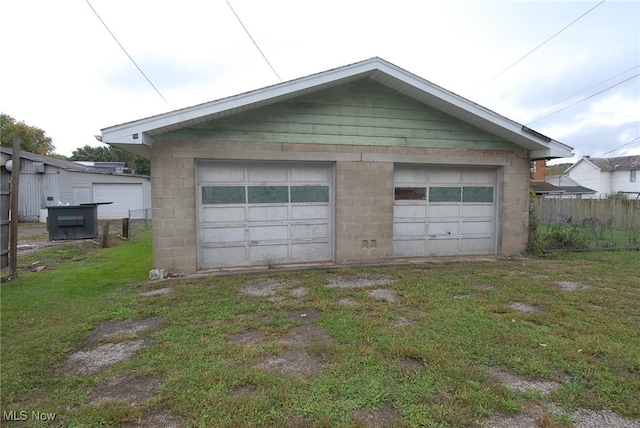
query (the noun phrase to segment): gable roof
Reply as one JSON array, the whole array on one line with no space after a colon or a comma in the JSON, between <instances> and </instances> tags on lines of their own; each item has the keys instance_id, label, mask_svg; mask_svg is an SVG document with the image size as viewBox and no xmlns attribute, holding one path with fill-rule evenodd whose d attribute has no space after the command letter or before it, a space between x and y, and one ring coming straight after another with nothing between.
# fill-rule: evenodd
<instances>
[{"instance_id":1,"label":"gable roof","mask_svg":"<svg viewBox=\"0 0 640 428\"><path fill-rule=\"evenodd\" d=\"M585 161L601 171L621 171L636 170L640 169L640 156L629 156L609 158L592 158L588 156L585 156L565 171L568 172L580 162Z\"/></svg>"},{"instance_id":2,"label":"gable roof","mask_svg":"<svg viewBox=\"0 0 640 428\"><path fill-rule=\"evenodd\" d=\"M241 94L102 129L101 141L148 158L149 150L153 143L153 137L160 134L262 107L364 78L369 78L417 101L507 140L530 151L532 159L570 157L572 148L552 139L453 93L380 58L376 57L370 59L297 79Z\"/></svg>"}]
</instances>

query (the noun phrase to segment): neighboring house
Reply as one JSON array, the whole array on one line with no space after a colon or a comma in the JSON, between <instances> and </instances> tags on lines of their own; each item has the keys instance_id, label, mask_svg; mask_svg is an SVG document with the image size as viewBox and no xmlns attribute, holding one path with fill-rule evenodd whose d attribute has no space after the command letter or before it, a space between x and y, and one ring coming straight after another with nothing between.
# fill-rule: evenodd
<instances>
[{"instance_id":1,"label":"neighboring house","mask_svg":"<svg viewBox=\"0 0 640 428\"><path fill-rule=\"evenodd\" d=\"M19 199L18 217L20 221L37 221L40 217L41 211L48 206L67 205L78 205L84 203L113 202L111 204L97 206L98 219L116 219L128 217L131 210L133 218L144 218L151 206L151 186L149 177L136 175L114 173L125 166L118 163L108 165L88 166L77 163L21 151L20 156ZM0 148L2 175L10 175L5 163L12 159L12 149ZM150 218L150 212L146 217Z\"/></svg>"},{"instance_id":2,"label":"neighboring house","mask_svg":"<svg viewBox=\"0 0 640 428\"><path fill-rule=\"evenodd\" d=\"M546 177L546 159L539 159L531 162L531 181L545 181Z\"/></svg>"},{"instance_id":3,"label":"neighboring house","mask_svg":"<svg viewBox=\"0 0 640 428\"><path fill-rule=\"evenodd\" d=\"M554 175L546 177L546 183L553 186L561 191L561 197L565 199L573 199L592 198L596 195L596 191L579 185L568 176L564 174L560 175Z\"/></svg>"},{"instance_id":4,"label":"neighboring house","mask_svg":"<svg viewBox=\"0 0 640 428\"><path fill-rule=\"evenodd\" d=\"M543 180L530 180L530 190L534 192L538 196L551 197L558 198L563 196L564 190L560 189L554 185Z\"/></svg>"},{"instance_id":5,"label":"neighboring house","mask_svg":"<svg viewBox=\"0 0 640 428\"><path fill-rule=\"evenodd\" d=\"M151 159L153 206L153 266L186 273L225 267L314 262L345 264L437 256L518 253L524 251L527 243L530 160L571 156L571 148L497 114L379 58L371 59L235 96L103 129L101 141Z\"/></svg>"},{"instance_id":6,"label":"neighboring house","mask_svg":"<svg viewBox=\"0 0 640 428\"><path fill-rule=\"evenodd\" d=\"M629 197L634 199L640 197L640 156L631 156L608 158L593 158L585 156L566 170L565 174L579 185L594 189L596 193L591 197L604 198L620 193L625 194Z\"/></svg>"},{"instance_id":7,"label":"neighboring house","mask_svg":"<svg viewBox=\"0 0 640 428\"><path fill-rule=\"evenodd\" d=\"M597 193L593 190L579 185L573 181L566 175L556 175L547 177L546 172L546 160L542 159L531 162L531 177L530 188L536 195L548 198L579 199L585 197L591 197Z\"/></svg>"},{"instance_id":8,"label":"neighboring house","mask_svg":"<svg viewBox=\"0 0 640 428\"><path fill-rule=\"evenodd\" d=\"M547 178L547 168L546 159L540 159L531 162L531 190L537 195L547 198L580 199L584 197L592 197L597 191L581 186L565 175L552 175Z\"/></svg>"}]
</instances>

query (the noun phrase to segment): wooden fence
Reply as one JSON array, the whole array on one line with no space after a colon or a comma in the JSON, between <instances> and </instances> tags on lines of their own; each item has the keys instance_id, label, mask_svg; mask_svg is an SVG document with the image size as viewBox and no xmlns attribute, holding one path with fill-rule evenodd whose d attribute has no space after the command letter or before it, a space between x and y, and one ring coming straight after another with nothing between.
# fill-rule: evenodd
<instances>
[{"instance_id":1,"label":"wooden fence","mask_svg":"<svg viewBox=\"0 0 640 428\"><path fill-rule=\"evenodd\" d=\"M595 221L617 230L629 230L640 231L640 200L612 199L562 199L538 198L534 203L535 215L539 224L549 224L567 222L576 225L580 225Z\"/></svg>"}]
</instances>

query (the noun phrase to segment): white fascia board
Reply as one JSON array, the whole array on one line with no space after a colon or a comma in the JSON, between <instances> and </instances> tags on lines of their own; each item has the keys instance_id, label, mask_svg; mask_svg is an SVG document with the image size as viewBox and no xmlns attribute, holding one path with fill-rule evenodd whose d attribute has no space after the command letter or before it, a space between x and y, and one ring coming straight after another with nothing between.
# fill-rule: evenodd
<instances>
[{"instance_id":1,"label":"white fascia board","mask_svg":"<svg viewBox=\"0 0 640 428\"><path fill-rule=\"evenodd\" d=\"M532 159L572 157L572 148L538 133L520 124L468 100L394 65L382 60L379 70L417 90L414 95L405 91L405 94L435 107L442 111L487 131L500 136L531 151ZM433 97L433 101L425 100L423 94L427 94ZM380 81L386 80L383 77Z\"/></svg>"},{"instance_id":2,"label":"white fascia board","mask_svg":"<svg viewBox=\"0 0 640 428\"><path fill-rule=\"evenodd\" d=\"M406 95L489 132L502 137L532 152L536 159L573 156L570 147L542 135L415 75L382 59L376 57L367 60L234 96L102 129L102 141L108 143L152 146L151 136L270 104L340 84L366 76Z\"/></svg>"},{"instance_id":3,"label":"white fascia board","mask_svg":"<svg viewBox=\"0 0 640 428\"><path fill-rule=\"evenodd\" d=\"M364 64L358 64L360 70L346 69L337 69L309 76L257 90L202 104L102 129L102 139L104 143L143 144L150 145L151 141L143 135L154 135L174 129L178 129L196 123L212 120L221 115L228 115L254 107L268 105L300 94L311 89L315 91L328 86L336 85L348 79L355 79L361 74L371 70Z\"/></svg>"}]
</instances>

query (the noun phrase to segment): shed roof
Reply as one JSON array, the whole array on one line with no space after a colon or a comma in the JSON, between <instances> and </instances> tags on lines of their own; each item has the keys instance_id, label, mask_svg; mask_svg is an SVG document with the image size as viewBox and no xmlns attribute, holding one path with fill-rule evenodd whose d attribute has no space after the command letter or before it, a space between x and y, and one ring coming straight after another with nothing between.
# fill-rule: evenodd
<instances>
[{"instance_id":1,"label":"shed roof","mask_svg":"<svg viewBox=\"0 0 640 428\"><path fill-rule=\"evenodd\" d=\"M32 161L33 162L41 162L48 165L69 171L86 172L102 172L95 168L88 166L65 160L58 159L25 151L20 151L20 158ZM0 151L11 156L13 155L12 149L4 148L0 148Z\"/></svg>"},{"instance_id":2,"label":"shed roof","mask_svg":"<svg viewBox=\"0 0 640 428\"><path fill-rule=\"evenodd\" d=\"M100 174L108 174L128 176L142 176L135 174L115 174L115 168L107 168L96 165L88 165L76 162L59 159L24 151L20 151L20 158L35 162L41 162L47 165L57 168L72 172L76 172ZM0 152L1 152L12 157L13 153L12 149L1 147ZM99 164L99 162L95 162L94 164Z\"/></svg>"},{"instance_id":3,"label":"shed roof","mask_svg":"<svg viewBox=\"0 0 640 428\"><path fill-rule=\"evenodd\" d=\"M506 139L531 152L532 159L570 157L572 148L513 121L428 81L380 58L376 57L370 59L241 94L102 129L101 141L148 158L149 150L153 143L153 137L160 134L262 107L364 78L369 78L398 92L488 132Z\"/></svg>"}]
</instances>

